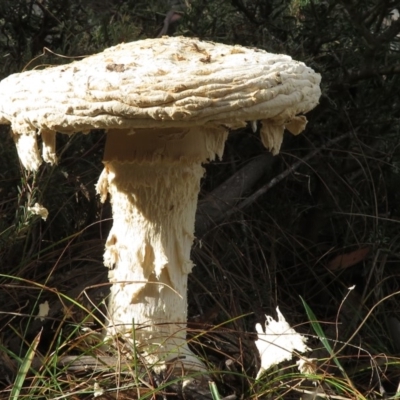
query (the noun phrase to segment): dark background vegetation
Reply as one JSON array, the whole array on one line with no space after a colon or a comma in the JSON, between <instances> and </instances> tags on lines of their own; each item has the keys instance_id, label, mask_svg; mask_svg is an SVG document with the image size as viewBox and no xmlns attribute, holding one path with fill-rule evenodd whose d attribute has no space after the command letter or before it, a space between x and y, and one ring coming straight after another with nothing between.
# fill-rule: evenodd
<instances>
[{"instance_id":1,"label":"dark background vegetation","mask_svg":"<svg viewBox=\"0 0 400 400\"><path fill-rule=\"evenodd\" d=\"M207 166L200 196L200 218L211 215L205 227L198 225L193 254L196 267L190 278L189 309L192 326L205 329L224 323L236 339L210 334L205 347L218 348L220 352L206 351L212 363L223 370L229 357L235 360L237 370L246 377L218 380L222 392L243 394L244 398L256 398L249 386L257 364L250 345L238 345L239 332L254 332L254 325L273 313L278 305L290 323L306 334L315 335L299 296L313 309L328 338L353 344L363 349L346 347L339 353L353 387L369 398L395 394L400 378L400 315L399 311L400 261L400 89L400 19L389 24L390 12L400 5L398 0L194 0L180 3L161 0L0 0L0 77L50 64L66 63L119 43L157 37L164 25L168 34L198 37L202 39L261 48L271 52L287 54L307 64L322 75L322 95L319 106L307 116L309 122L304 133L296 137L286 134L281 153L275 157L268 155L256 133L250 127L231 133L223 159ZM43 325L35 316L40 303L47 300L53 305L51 323L45 324L39 348L43 355L58 345L59 338L69 334L82 316L69 308L60 293L78 301L86 301L80 294L85 287L95 286L95 296L106 296L106 270L102 265L103 245L110 226L110 207L99 203L93 187L100 173L104 134L101 130L86 136L60 136L57 143L60 163L53 167L43 165L36 174L28 173L21 168L7 127L1 127L0 137L0 351L4 353L0 368L0 380L5 390L13 383L13 359L23 358L26 349ZM262 159L263 170L254 166L254 183L235 199L223 198L226 206L212 214L206 203L217 188L247 165ZM27 210L37 202L44 204L51 212L46 223ZM169 11L175 11L175 21L165 25L164 20ZM319 372L325 376L331 373L326 359ZM273 380L277 393L287 393L287 389ZM276 185L272 180L285 172L289 172ZM317 340L310 339L312 347L321 346Z\"/></svg>"}]
</instances>

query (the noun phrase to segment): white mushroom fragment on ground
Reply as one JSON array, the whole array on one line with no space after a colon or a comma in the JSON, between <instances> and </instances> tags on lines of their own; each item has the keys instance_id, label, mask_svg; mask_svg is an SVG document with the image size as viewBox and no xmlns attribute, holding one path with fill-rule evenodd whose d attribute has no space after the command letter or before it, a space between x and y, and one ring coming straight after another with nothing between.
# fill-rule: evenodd
<instances>
[{"instance_id":1,"label":"white mushroom fragment on ground","mask_svg":"<svg viewBox=\"0 0 400 400\"><path fill-rule=\"evenodd\" d=\"M267 371L272 367L286 360L291 360L294 352L303 353L311 349L306 346L307 338L296 332L287 322L277 306L276 310L277 316L277 320L270 316L266 316L266 320L264 328L261 324L256 324L256 330L258 334L258 338L255 342L257 348L260 354L261 362L261 366L258 372L256 379L258 379ZM298 364L302 372L307 370L305 358Z\"/></svg>"},{"instance_id":2,"label":"white mushroom fragment on ground","mask_svg":"<svg viewBox=\"0 0 400 400\"><path fill-rule=\"evenodd\" d=\"M95 129L106 129L108 133L104 159L104 168L96 188L103 202L110 193L114 224L107 240L104 261L110 272L111 289L107 327L107 337L123 336L127 344L132 345L132 329L135 324L136 346L150 365L161 367L168 361L179 360L188 371L206 368L188 349L186 338L187 302L187 278L193 267L190 252L194 236L194 221L198 195L203 171L202 164L222 155L229 130L245 126L247 121L262 120L262 142L275 154L279 151L285 127L294 134L300 133L306 125L304 114L316 106L320 96L320 76L301 62L293 61L289 56L270 54L262 50L220 44L181 37L162 37L118 45L74 63L12 75L0 82L0 123L9 124L23 165L30 170L38 169L42 160L36 141L37 135L42 135L42 155L46 162L55 163L55 132L68 134Z\"/></svg>"}]
</instances>

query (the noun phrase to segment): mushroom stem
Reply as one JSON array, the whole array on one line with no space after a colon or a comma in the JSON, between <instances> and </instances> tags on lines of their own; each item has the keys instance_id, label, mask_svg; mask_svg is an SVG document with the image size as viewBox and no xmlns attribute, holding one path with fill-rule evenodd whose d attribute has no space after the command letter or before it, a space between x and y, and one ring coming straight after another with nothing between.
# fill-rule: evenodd
<instances>
[{"instance_id":1,"label":"mushroom stem","mask_svg":"<svg viewBox=\"0 0 400 400\"><path fill-rule=\"evenodd\" d=\"M191 246L193 241L196 206L203 170L201 163L221 153L226 136L225 129L202 133L197 129L171 133L164 129L162 137L157 130L137 130L130 132L108 132L105 156L105 168L96 187L104 202L108 192L111 196L114 223L106 243L104 262L110 269L109 277L112 284L108 307L109 319L106 335L110 337L122 336L129 352L134 344L147 364L153 367L162 367L171 360L177 360L184 365L185 370L205 370L204 366L188 349L186 338L187 306L187 280L193 266L190 256ZM118 143L123 145L118 149L109 143L118 135ZM132 343L132 329L135 333L136 343Z\"/></svg>"}]
</instances>

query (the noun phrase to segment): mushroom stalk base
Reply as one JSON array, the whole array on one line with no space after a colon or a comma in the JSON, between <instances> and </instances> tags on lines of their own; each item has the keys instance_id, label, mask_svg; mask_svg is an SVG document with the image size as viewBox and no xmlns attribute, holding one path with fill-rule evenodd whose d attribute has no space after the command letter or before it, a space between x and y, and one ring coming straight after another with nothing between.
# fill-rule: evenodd
<instances>
[{"instance_id":1,"label":"mushroom stalk base","mask_svg":"<svg viewBox=\"0 0 400 400\"><path fill-rule=\"evenodd\" d=\"M175 160L160 158L152 163L144 160L127 162L115 161L105 162L105 168L96 187L104 202L108 192L111 196L114 223L106 243L104 262L110 269L109 278L112 285L108 306L108 324L105 335L111 339L120 338L118 345L121 349L121 342L125 343L127 352L132 352L134 347L138 354L149 367L162 368L172 363L174 368L181 368L186 371L204 371L206 366L188 349L186 337L187 309L187 280L193 266L190 255L192 245L197 201L203 169L199 160Z\"/></svg>"}]
</instances>

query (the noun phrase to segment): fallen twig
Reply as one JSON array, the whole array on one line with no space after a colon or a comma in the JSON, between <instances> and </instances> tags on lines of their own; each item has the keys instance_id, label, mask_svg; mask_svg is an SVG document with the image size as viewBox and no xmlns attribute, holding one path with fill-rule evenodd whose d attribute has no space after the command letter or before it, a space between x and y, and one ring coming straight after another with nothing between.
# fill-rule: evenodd
<instances>
[{"instance_id":1,"label":"fallen twig","mask_svg":"<svg viewBox=\"0 0 400 400\"><path fill-rule=\"evenodd\" d=\"M234 208L231 209L226 212L226 216L230 216L232 214L237 211L245 208L251 204L259 197L264 194L269 190L288 176L296 170L302 165L309 160L317 155L321 151L332 145L350 137L354 132L349 132L330 140L320 147L312 151L307 155L303 158L299 160L280 174L272 179L265 185L241 202Z\"/></svg>"}]
</instances>

